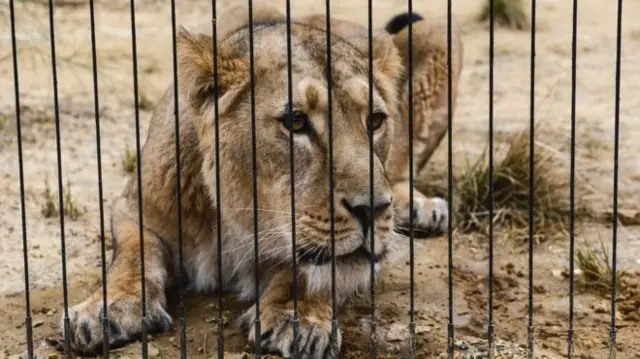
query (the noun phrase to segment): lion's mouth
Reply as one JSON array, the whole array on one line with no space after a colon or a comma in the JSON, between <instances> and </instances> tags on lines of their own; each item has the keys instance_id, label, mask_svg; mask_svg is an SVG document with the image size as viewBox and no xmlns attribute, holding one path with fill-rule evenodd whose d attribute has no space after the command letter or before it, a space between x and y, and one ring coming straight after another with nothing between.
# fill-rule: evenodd
<instances>
[{"instance_id":1,"label":"lion's mouth","mask_svg":"<svg viewBox=\"0 0 640 359\"><path fill-rule=\"evenodd\" d=\"M329 247L317 247L313 249L298 250L298 260L306 262L316 265L324 265L331 263L332 257L331 252ZM377 263L385 257L388 251L385 245L380 253L376 254L371 252L362 245L352 252L336 256L336 260L356 259L357 258L364 259Z\"/></svg>"}]
</instances>

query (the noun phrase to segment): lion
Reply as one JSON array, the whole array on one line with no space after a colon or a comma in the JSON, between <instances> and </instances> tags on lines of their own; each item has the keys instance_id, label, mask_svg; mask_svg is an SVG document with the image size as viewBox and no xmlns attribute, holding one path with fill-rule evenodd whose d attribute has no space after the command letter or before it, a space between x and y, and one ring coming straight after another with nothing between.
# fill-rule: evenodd
<instances>
[{"instance_id":1,"label":"lion","mask_svg":"<svg viewBox=\"0 0 640 359\"><path fill-rule=\"evenodd\" d=\"M173 321L167 310L166 293L181 284L188 290L202 292L220 291L234 293L239 300L252 301L259 297L259 314L253 306L237 319L247 329L259 318L262 336L256 339L254 330L248 330L248 341L288 358L295 352L306 358L337 357L342 343L340 329L332 336L331 256L335 254L335 293L338 306L369 288L371 260L378 278L400 229L406 229L412 211L416 228L440 234L448 228L448 203L442 198L428 197L414 188L413 208L409 208L409 141L408 61L413 60L414 172L419 174L447 131L447 75L451 69L453 106L457 98L457 85L462 66L463 50L457 26L452 24L452 69L447 68L447 21L427 21L418 14L401 14L391 19L385 28L373 30L373 112L369 111L369 60L368 29L352 22L334 19L331 28L331 94L328 87L327 34L325 15L313 15L291 20L292 105L288 107L287 30L285 16L267 6L254 9L253 38L254 59L251 63L248 21L227 18L220 23L215 60L212 36L192 33L181 27L177 36L181 214L183 268L179 269L176 141L173 86L169 87L155 109L140 157L140 189L135 173L112 204L111 229L115 248L106 279L108 310L104 313L101 287L83 301L69 309L69 331L72 348L79 353L97 353L105 344L114 349L139 338L143 334L169 331ZM293 303L290 142L294 152L297 283L299 330L295 338L292 325ZM334 242L331 246L329 143L329 112L332 120ZM257 220L258 228L254 228L252 118L255 122ZM146 317L143 321L141 257L144 261ZM408 23L413 27L413 47L408 49ZM254 233L258 233L259 257L254 259ZM218 215L222 258L218 264ZM100 328L104 315L110 320L106 333ZM218 149L216 153L216 108L219 121ZM370 164L370 131L373 135L373 160ZM214 59L217 66L217 81L214 81ZM370 188L370 166L374 182Z\"/></svg>"}]
</instances>

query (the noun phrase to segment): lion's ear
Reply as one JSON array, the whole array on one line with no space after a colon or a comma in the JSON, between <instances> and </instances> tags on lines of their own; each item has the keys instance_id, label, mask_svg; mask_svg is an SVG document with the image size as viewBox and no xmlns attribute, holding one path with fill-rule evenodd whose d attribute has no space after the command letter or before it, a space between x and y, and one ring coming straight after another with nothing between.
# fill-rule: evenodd
<instances>
[{"instance_id":1,"label":"lion's ear","mask_svg":"<svg viewBox=\"0 0 640 359\"><path fill-rule=\"evenodd\" d=\"M196 105L202 104L205 98L215 93L214 68L214 50L213 39L209 36L201 34L192 34L185 29L181 27L177 36L179 79L180 91L185 94L190 102ZM244 59L233 58L230 49L218 43L217 52L217 94L219 98L233 87L242 83L246 79L249 68L248 62Z\"/></svg>"},{"instance_id":2,"label":"lion's ear","mask_svg":"<svg viewBox=\"0 0 640 359\"><path fill-rule=\"evenodd\" d=\"M403 73L403 68L402 59L397 48L394 43L392 37L379 30L374 32L373 51L373 55L374 71L378 71L388 76L393 79L398 79Z\"/></svg>"}]
</instances>

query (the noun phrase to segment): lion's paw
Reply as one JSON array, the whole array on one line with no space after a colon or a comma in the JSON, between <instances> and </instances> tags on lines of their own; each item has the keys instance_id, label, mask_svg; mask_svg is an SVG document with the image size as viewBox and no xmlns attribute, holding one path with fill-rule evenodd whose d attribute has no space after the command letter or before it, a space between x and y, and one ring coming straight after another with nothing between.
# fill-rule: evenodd
<instances>
[{"instance_id":1,"label":"lion's paw","mask_svg":"<svg viewBox=\"0 0 640 359\"><path fill-rule=\"evenodd\" d=\"M94 296L77 305L69 308L69 333L73 349L78 352L86 354L94 354L101 350L104 340L102 328L103 306L102 298ZM142 331L142 312L140 299L132 296L126 296L109 300L107 303L109 348L113 349L140 338ZM171 316L163 309L159 302L149 301L147 308L147 317L144 324L149 334L169 331L172 324ZM64 332L64 317L61 321L61 331Z\"/></svg>"},{"instance_id":2,"label":"lion's paw","mask_svg":"<svg viewBox=\"0 0 640 359\"><path fill-rule=\"evenodd\" d=\"M336 340L332 342L332 328L330 319L327 314L330 310L322 312L317 307L318 315L300 315L297 334L294 339L293 316L293 311L288 309L272 308L263 308L261 316L261 328L260 347L264 350L278 354L285 358L296 357L314 359L337 358L339 354L342 340L340 331L336 327ZM239 320L241 325L249 330L248 338L251 343L256 344L255 321L255 308L251 308Z\"/></svg>"},{"instance_id":3,"label":"lion's paw","mask_svg":"<svg viewBox=\"0 0 640 359\"><path fill-rule=\"evenodd\" d=\"M443 233L447 231L449 214L447 201L442 198L437 197L427 198L415 191L416 195L414 196L413 207L413 223L414 233L421 237L435 236ZM406 203L401 203L396 209L396 227L404 233L408 233L410 225L409 220L409 203L407 199Z\"/></svg>"}]
</instances>

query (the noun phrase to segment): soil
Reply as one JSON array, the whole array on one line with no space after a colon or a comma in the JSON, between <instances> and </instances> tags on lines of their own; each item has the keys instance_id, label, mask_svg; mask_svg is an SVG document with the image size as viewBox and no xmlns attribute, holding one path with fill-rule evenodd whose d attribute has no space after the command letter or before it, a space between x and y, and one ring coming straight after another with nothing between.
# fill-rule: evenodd
<instances>
[{"instance_id":1,"label":"soil","mask_svg":"<svg viewBox=\"0 0 640 359\"><path fill-rule=\"evenodd\" d=\"M55 357L56 347L46 338L56 338L63 303L60 221L56 214L48 218L43 211L49 200L57 207L57 166L52 77L47 8L41 1L16 1L27 247L30 299L34 341L39 357ZM80 215L74 220L66 216L64 232L68 302L72 306L97 287L101 274L100 227L89 13L86 1L55 1L55 24L63 180ZM612 228L606 219L612 209L615 87L616 5L593 0L579 2L577 47L576 160L578 194L595 216L575 222L575 248L612 247ZM618 229L618 269L629 272L627 290L619 295L616 310L617 358L640 358L640 274L640 159L640 125L639 68L640 24L631 15L640 13L640 1L624 1L620 114L620 225ZM8 0L0 0L0 104L0 277L0 357L17 358L26 351L24 262L13 73ZM96 0L100 108L104 201L105 206L121 191L128 175L121 164L127 150L135 147L129 1ZM553 151L566 165L558 166L556 175L569 177L572 10L570 1L538 0L537 7L535 116L540 126L535 140ZM455 174L484 152L488 133L489 35L487 25L475 21L481 5L473 0L454 0L453 15L462 28L465 57L453 133ZM455 358L485 358L488 327L488 240L482 233L455 233L453 253L453 318ZM534 318L535 358L566 358L569 323L569 239L565 234L534 245ZM528 245L507 229L498 227L495 234L494 312L497 358L526 358L528 315ZM449 314L447 235L415 242L415 319L417 358L446 358ZM497 143L528 127L530 110L530 32L498 28L495 34L494 120ZM170 2L143 0L136 4L141 133L144 139L153 104L172 81ZM409 288L409 243L399 244L405 256L386 272L376 289L375 305L378 358L408 358ZM602 358L609 354L611 308L607 296L576 285L573 329L576 358ZM188 355L194 358L217 357L216 295L188 295L185 302ZM369 355L371 312L367 298L358 299L341 310L339 320L344 340L343 358L362 358ZM225 317L229 319L223 332L225 357L238 358L251 351L242 332L233 326L233 319L247 305L224 298ZM177 22L191 30L211 33L211 1L197 1L177 3ZM176 324L172 332L150 337L149 354L153 357L177 357L180 342ZM366 0L346 0L332 3L332 16L367 23ZM406 10L405 0L375 1L373 23L382 27L391 15ZM446 179L446 146L444 141L429 166L434 179ZM292 1L293 16L324 12L324 1ZM414 9L428 17L446 15L446 2L414 2ZM140 342L112 351L111 357L140 357ZM232 0L218 1L218 11L227 9ZM169 301L176 321L178 301ZM284 0L270 1L284 10ZM52 196L46 196L47 182Z\"/></svg>"}]
</instances>

